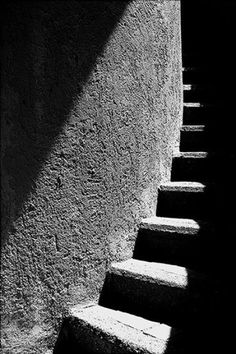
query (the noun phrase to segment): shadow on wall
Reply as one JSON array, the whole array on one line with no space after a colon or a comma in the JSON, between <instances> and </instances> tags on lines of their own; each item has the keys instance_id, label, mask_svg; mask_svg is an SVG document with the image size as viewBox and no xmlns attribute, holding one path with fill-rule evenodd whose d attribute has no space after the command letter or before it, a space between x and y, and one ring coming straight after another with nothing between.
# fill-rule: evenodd
<instances>
[{"instance_id":1,"label":"shadow on wall","mask_svg":"<svg viewBox=\"0 0 236 354\"><path fill-rule=\"evenodd\" d=\"M2 197L3 202L2 209L3 220L2 224L3 236L2 245L4 245L8 233L14 232L13 222L22 214L23 206L28 197L35 189L35 183L42 167L65 124L69 116L74 100L80 96L97 59L101 55L110 35L115 28L130 1L121 1L38 2L6 2L3 7L2 16L3 27L2 36L3 41L2 72L2 150L3 154L2 163L2 182L3 186ZM59 176L55 188L60 187Z\"/></svg>"}]
</instances>

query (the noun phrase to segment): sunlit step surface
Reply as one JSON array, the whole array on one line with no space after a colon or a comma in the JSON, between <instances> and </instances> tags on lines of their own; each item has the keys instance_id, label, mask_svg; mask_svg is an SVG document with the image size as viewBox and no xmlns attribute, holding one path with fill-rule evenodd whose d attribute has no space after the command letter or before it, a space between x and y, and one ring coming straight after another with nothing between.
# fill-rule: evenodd
<instances>
[{"instance_id":1,"label":"sunlit step surface","mask_svg":"<svg viewBox=\"0 0 236 354\"><path fill-rule=\"evenodd\" d=\"M165 324L152 321L143 318L139 316L135 316L126 312L118 311L97 305L84 307L76 306L70 310L69 327L74 336L74 340L78 350L78 354L82 349L82 353L118 353L137 353L156 354L173 353L178 353L177 348L183 347L184 341L181 345L181 332Z\"/></svg>"},{"instance_id":2,"label":"sunlit step surface","mask_svg":"<svg viewBox=\"0 0 236 354\"><path fill-rule=\"evenodd\" d=\"M183 234L197 234L199 231L201 227L201 222L197 222L196 220L191 219L169 218L153 216L152 217L143 219L141 220L140 227L141 229L145 229L166 232L173 232Z\"/></svg>"},{"instance_id":3,"label":"sunlit step surface","mask_svg":"<svg viewBox=\"0 0 236 354\"><path fill-rule=\"evenodd\" d=\"M159 188L161 190L159 191L168 192L183 192L190 193L188 192L197 193L203 193L206 188L206 185L202 183L196 182L191 182L185 181L175 182L169 181L171 182L166 182L161 184Z\"/></svg>"}]
</instances>

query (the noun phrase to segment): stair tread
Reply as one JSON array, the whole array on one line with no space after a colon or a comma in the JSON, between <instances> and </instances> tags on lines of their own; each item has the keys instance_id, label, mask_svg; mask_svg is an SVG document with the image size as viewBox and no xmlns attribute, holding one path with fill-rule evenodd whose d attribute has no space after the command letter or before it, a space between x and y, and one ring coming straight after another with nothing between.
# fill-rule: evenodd
<instances>
[{"instance_id":1,"label":"stair tread","mask_svg":"<svg viewBox=\"0 0 236 354\"><path fill-rule=\"evenodd\" d=\"M192 151L189 151L185 152L179 152L174 155L173 158L184 158L182 159L186 158L197 159L202 158L200 159L205 159L209 157L209 153L207 152L202 151L198 151L194 152L196 151L190 152Z\"/></svg>"},{"instance_id":2,"label":"stair tread","mask_svg":"<svg viewBox=\"0 0 236 354\"><path fill-rule=\"evenodd\" d=\"M183 105L184 107L191 108L211 108L215 107L215 105L207 103L197 102L184 102Z\"/></svg>"},{"instance_id":3,"label":"stair tread","mask_svg":"<svg viewBox=\"0 0 236 354\"><path fill-rule=\"evenodd\" d=\"M143 228L151 230L162 231L171 231L183 234L184 233L193 234L198 233L201 227L202 223L193 219L181 218L173 218L163 217L153 216L151 217L142 219L141 222L140 227Z\"/></svg>"},{"instance_id":4,"label":"stair tread","mask_svg":"<svg viewBox=\"0 0 236 354\"><path fill-rule=\"evenodd\" d=\"M203 68L199 66L184 66L183 68L182 66L182 71L185 72L205 72L203 73L207 72L207 68Z\"/></svg>"},{"instance_id":5,"label":"stair tread","mask_svg":"<svg viewBox=\"0 0 236 354\"><path fill-rule=\"evenodd\" d=\"M215 88L213 86L208 84L209 85L203 84L183 84L183 90L185 91L189 91L204 90L211 89Z\"/></svg>"},{"instance_id":6,"label":"stair tread","mask_svg":"<svg viewBox=\"0 0 236 354\"><path fill-rule=\"evenodd\" d=\"M145 353L153 353L160 354L165 352L169 337L173 335L172 327L165 324L148 320L141 317L124 312L115 310L98 305L88 306L89 307L74 306L70 311L71 316L80 323L80 326L84 326L88 331L88 326L98 331L92 333L96 336L96 332L102 332L103 336L99 336L101 340L110 340L114 345L114 337L120 342L122 343L122 346L127 347L127 353L131 346L136 353L134 349L145 350ZM91 332L87 334L91 336Z\"/></svg>"},{"instance_id":7,"label":"stair tread","mask_svg":"<svg viewBox=\"0 0 236 354\"><path fill-rule=\"evenodd\" d=\"M181 129L180 127L181 132L203 132L205 129L205 125L182 125Z\"/></svg>"},{"instance_id":8,"label":"stair tread","mask_svg":"<svg viewBox=\"0 0 236 354\"><path fill-rule=\"evenodd\" d=\"M173 191L192 192L204 192L206 185L202 183L198 182L182 181L169 181L171 182L166 182L161 184L159 188L159 190L164 191Z\"/></svg>"},{"instance_id":9,"label":"stair tread","mask_svg":"<svg viewBox=\"0 0 236 354\"><path fill-rule=\"evenodd\" d=\"M159 285L162 285L184 289L188 287L189 271L184 267L179 266L170 264L154 262L150 262L134 259L129 259L125 261L112 264L110 272L117 274L124 275L131 275L132 277L140 279L140 280L153 282Z\"/></svg>"}]
</instances>

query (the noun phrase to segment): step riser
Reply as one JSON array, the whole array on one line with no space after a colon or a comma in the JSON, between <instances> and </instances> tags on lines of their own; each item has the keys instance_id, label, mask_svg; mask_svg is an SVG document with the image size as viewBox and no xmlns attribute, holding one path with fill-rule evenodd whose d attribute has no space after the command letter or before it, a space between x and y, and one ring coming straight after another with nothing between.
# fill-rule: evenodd
<instances>
[{"instance_id":1,"label":"step riser","mask_svg":"<svg viewBox=\"0 0 236 354\"><path fill-rule=\"evenodd\" d=\"M212 169L208 159L207 158L203 159L199 158L187 158L175 157L172 161L172 166L171 177L172 181L192 181L201 182L210 181L214 178L213 169Z\"/></svg>"},{"instance_id":2,"label":"step riser","mask_svg":"<svg viewBox=\"0 0 236 354\"><path fill-rule=\"evenodd\" d=\"M204 70L205 64L205 60L201 57L197 57L194 55L184 55L182 59L183 63L183 67L194 67L203 68Z\"/></svg>"},{"instance_id":3,"label":"step riser","mask_svg":"<svg viewBox=\"0 0 236 354\"><path fill-rule=\"evenodd\" d=\"M189 151L208 151L209 149L209 143L208 141L206 132L200 132L196 131L194 132L182 131L180 137L180 151L186 152Z\"/></svg>"},{"instance_id":4,"label":"step riser","mask_svg":"<svg viewBox=\"0 0 236 354\"><path fill-rule=\"evenodd\" d=\"M205 72L191 71L183 71L183 83L185 84L189 84L194 83L192 84L203 83L210 83L211 81L210 76L209 78L209 73Z\"/></svg>"},{"instance_id":5,"label":"step riser","mask_svg":"<svg viewBox=\"0 0 236 354\"><path fill-rule=\"evenodd\" d=\"M206 102L214 102L216 98L216 95L209 90L184 90L184 102L199 102L197 101Z\"/></svg>"},{"instance_id":6,"label":"step riser","mask_svg":"<svg viewBox=\"0 0 236 354\"><path fill-rule=\"evenodd\" d=\"M140 229L136 241L133 258L150 262L158 262L172 264L177 264L192 269L199 270L210 269L213 265L213 257L219 259L216 254L220 255L220 249L216 246L217 241L213 234L212 230L208 229L200 231L196 234L191 234L172 232L168 232L145 229ZM209 265L209 255L211 253L211 262ZM201 261L199 265L199 257L201 257Z\"/></svg>"},{"instance_id":7,"label":"step riser","mask_svg":"<svg viewBox=\"0 0 236 354\"><path fill-rule=\"evenodd\" d=\"M112 273L107 276L105 283L101 300L101 305L127 312L152 320L166 323L172 326L184 326L191 321L199 321L203 315L209 315L211 311L211 306L214 301L212 295L215 291L207 289L206 283L203 287L198 281L192 285L191 283L185 288L179 288L148 281L130 276ZM208 297L210 294L210 300Z\"/></svg>"},{"instance_id":8,"label":"step riser","mask_svg":"<svg viewBox=\"0 0 236 354\"><path fill-rule=\"evenodd\" d=\"M202 242L199 240L203 237L199 235L181 234L173 232L164 232L160 231L140 229L138 233L134 253L134 258L146 261L153 262L160 262L164 263L177 264L183 266L192 267L196 268L198 258L200 253L202 254Z\"/></svg>"},{"instance_id":9,"label":"step riser","mask_svg":"<svg viewBox=\"0 0 236 354\"><path fill-rule=\"evenodd\" d=\"M186 125L202 125L206 124L214 120L215 112L216 111L212 108L202 107L184 107L183 116L183 124Z\"/></svg>"},{"instance_id":10,"label":"step riser","mask_svg":"<svg viewBox=\"0 0 236 354\"><path fill-rule=\"evenodd\" d=\"M205 219L214 215L214 204L207 192L201 193L192 192L170 191L160 191L158 198L157 212L157 216L167 217L188 218L192 218Z\"/></svg>"},{"instance_id":11,"label":"step riser","mask_svg":"<svg viewBox=\"0 0 236 354\"><path fill-rule=\"evenodd\" d=\"M197 68L204 72L212 73L212 75L215 74L215 70L213 70L212 64L214 63L209 63L205 54L204 56L203 53L200 56L199 53L200 53L199 48L196 50L196 44L195 42L192 38L190 43L186 43L185 39L183 39L184 47L185 48L184 52L182 56L183 67L186 67ZM188 52L187 54L186 52L186 48Z\"/></svg>"}]
</instances>

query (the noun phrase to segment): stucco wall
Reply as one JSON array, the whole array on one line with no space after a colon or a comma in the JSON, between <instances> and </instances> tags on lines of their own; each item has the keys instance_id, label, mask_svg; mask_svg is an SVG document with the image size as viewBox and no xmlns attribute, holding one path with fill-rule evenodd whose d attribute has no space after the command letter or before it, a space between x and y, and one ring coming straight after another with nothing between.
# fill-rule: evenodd
<instances>
[{"instance_id":1,"label":"stucco wall","mask_svg":"<svg viewBox=\"0 0 236 354\"><path fill-rule=\"evenodd\" d=\"M172 152L178 141L181 112L180 2L159 0L151 1L137 0L130 2L115 1L43 2L10 2L5 6L3 36L2 87L2 216L2 264L3 298L2 337L3 353L43 353L53 345L62 314L68 306L97 298L108 266L111 261L131 257L138 224L142 217L153 215L156 207L158 184L169 178Z\"/></svg>"}]
</instances>

